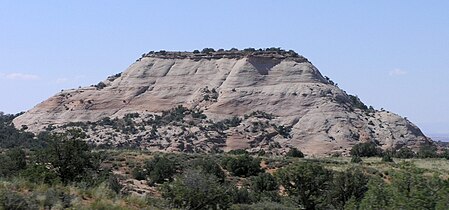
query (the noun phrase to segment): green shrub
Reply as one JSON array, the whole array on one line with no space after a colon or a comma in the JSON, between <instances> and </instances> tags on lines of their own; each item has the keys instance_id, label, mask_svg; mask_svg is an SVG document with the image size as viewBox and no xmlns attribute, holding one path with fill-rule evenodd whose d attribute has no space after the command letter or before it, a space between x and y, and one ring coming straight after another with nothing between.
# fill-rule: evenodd
<instances>
[{"instance_id":1,"label":"green shrub","mask_svg":"<svg viewBox=\"0 0 449 210\"><path fill-rule=\"evenodd\" d=\"M385 153L382 157L382 162L394 162L393 158L391 157L390 153Z\"/></svg>"},{"instance_id":2,"label":"green shrub","mask_svg":"<svg viewBox=\"0 0 449 210\"><path fill-rule=\"evenodd\" d=\"M218 180L223 183L225 181L226 175L219 165L213 160L208 158L204 158L202 159L197 159L193 160L193 168L195 168L207 174L211 174L217 177Z\"/></svg>"},{"instance_id":3,"label":"green shrub","mask_svg":"<svg viewBox=\"0 0 449 210\"><path fill-rule=\"evenodd\" d=\"M243 149L237 149L235 150L231 150L227 153L229 154L234 155L248 155L249 153L249 152Z\"/></svg>"},{"instance_id":4,"label":"green shrub","mask_svg":"<svg viewBox=\"0 0 449 210\"><path fill-rule=\"evenodd\" d=\"M278 181L284 188L287 195L297 204L299 208L306 209L320 209L325 207L323 205L326 198L323 195L328 189L332 179L332 172L326 169L319 164L306 162L304 163L299 163L279 169L275 174Z\"/></svg>"},{"instance_id":5,"label":"green shrub","mask_svg":"<svg viewBox=\"0 0 449 210\"><path fill-rule=\"evenodd\" d=\"M413 152L410 148L406 147L403 147L401 148L393 154L395 157L400 158L414 158L416 156L415 152Z\"/></svg>"},{"instance_id":6,"label":"green shrub","mask_svg":"<svg viewBox=\"0 0 449 210\"><path fill-rule=\"evenodd\" d=\"M260 167L260 160L252 157L246 154L245 155L241 155L236 157L228 157L224 159L223 164L224 167L235 176L246 177L257 175L257 174L263 170Z\"/></svg>"},{"instance_id":7,"label":"green shrub","mask_svg":"<svg viewBox=\"0 0 449 210\"><path fill-rule=\"evenodd\" d=\"M246 48L242 50L244 51L243 52L247 53L251 53L257 51L253 48Z\"/></svg>"},{"instance_id":8,"label":"green shrub","mask_svg":"<svg viewBox=\"0 0 449 210\"><path fill-rule=\"evenodd\" d=\"M99 90L100 90L106 87L106 84L104 82L100 82L96 85L94 86Z\"/></svg>"},{"instance_id":9,"label":"green shrub","mask_svg":"<svg viewBox=\"0 0 449 210\"><path fill-rule=\"evenodd\" d=\"M373 179L370 179L368 186L368 190L365 194L364 198L361 200L360 205L360 209L394 209L391 205L391 201L393 196L391 191L388 186L383 180L379 179Z\"/></svg>"},{"instance_id":10,"label":"green shrub","mask_svg":"<svg viewBox=\"0 0 449 210\"><path fill-rule=\"evenodd\" d=\"M60 189L51 187L45 193L45 199L43 200L43 204L45 209L57 209L62 207L62 208L66 209L72 207L72 200L73 202L75 196L72 195Z\"/></svg>"},{"instance_id":11,"label":"green shrub","mask_svg":"<svg viewBox=\"0 0 449 210\"><path fill-rule=\"evenodd\" d=\"M281 125L279 126L274 126L275 129L278 133L280 135L284 138L290 138L292 137L290 133L292 129L292 127L291 126L287 126Z\"/></svg>"},{"instance_id":12,"label":"green shrub","mask_svg":"<svg viewBox=\"0 0 449 210\"><path fill-rule=\"evenodd\" d=\"M438 157L437 153L437 149L436 146L432 145L423 145L425 146L421 146L417 154L418 157L421 158L436 158Z\"/></svg>"},{"instance_id":13,"label":"green shrub","mask_svg":"<svg viewBox=\"0 0 449 210\"><path fill-rule=\"evenodd\" d=\"M216 51L212 48L205 48L200 52L202 53L206 53L206 54L215 52Z\"/></svg>"},{"instance_id":14,"label":"green shrub","mask_svg":"<svg viewBox=\"0 0 449 210\"><path fill-rule=\"evenodd\" d=\"M359 168L350 168L343 172L338 172L334 174L333 180L331 186L329 190L329 196L331 200L330 203L335 209L343 209L349 203L351 198L356 202L360 202L363 198L365 193L368 189L368 186L367 186L369 179Z\"/></svg>"},{"instance_id":15,"label":"green shrub","mask_svg":"<svg viewBox=\"0 0 449 210\"><path fill-rule=\"evenodd\" d=\"M132 172L132 177L135 179L140 180L144 180L146 179L146 175L144 171L141 168L137 167L133 169Z\"/></svg>"},{"instance_id":16,"label":"green shrub","mask_svg":"<svg viewBox=\"0 0 449 210\"><path fill-rule=\"evenodd\" d=\"M52 209L58 203L60 199L59 198L59 192L53 188L49 188L45 193L45 198L43 202L43 205L45 209Z\"/></svg>"},{"instance_id":17,"label":"green shrub","mask_svg":"<svg viewBox=\"0 0 449 210\"><path fill-rule=\"evenodd\" d=\"M375 145L374 143L368 142L366 143L360 143L353 146L350 152L351 156L368 157L378 156L382 155L382 150Z\"/></svg>"},{"instance_id":18,"label":"green shrub","mask_svg":"<svg viewBox=\"0 0 449 210\"><path fill-rule=\"evenodd\" d=\"M286 154L287 157L292 157L303 158L304 156L304 155L301 151L296 148L290 148L290 149Z\"/></svg>"},{"instance_id":19,"label":"green shrub","mask_svg":"<svg viewBox=\"0 0 449 210\"><path fill-rule=\"evenodd\" d=\"M27 129L19 130L15 128L12 122L14 118L21 115L22 113L14 115L6 114L8 115L0 114L0 148L13 148L18 147L34 149L35 148L42 148L42 141L34 139L34 134L29 132L24 131ZM27 127L22 127L25 128Z\"/></svg>"},{"instance_id":20,"label":"green shrub","mask_svg":"<svg viewBox=\"0 0 449 210\"><path fill-rule=\"evenodd\" d=\"M352 156L351 161L351 163L361 163L363 160L358 156Z\"/></svg>"},{"instance_id":21,"label":"green shrub","mask_svg":"<svg viewBox=\"0 0 449 210\"><path fill-rule=\"evenodd\" d=\"M232 202L232 198L229 187L222 185L214 175L203 173L197 170L188 170L178 177L172 182L168 182L163 185L161 189L162 193L162 197L166 199L170 203L172 208L191 209L228 209Z\"/></svg>"},{"instance_id":22,"label":"green shrub","mask_svg":"<svg viewBox=\"0 0 449 210\"><path fill-rule=\"evenodd\" d=\"M353 107L363 110L368 110L368 107L360 100L358 96L350 95L349 94L350 101Z\"/></svg>"},{"instance_id":23,"label":"green shrub","mask_svg":"<svg viewBox=\"0 0 449 210\"><path fill-rule=\"evenodd\" d=\"M258 201L263 200L278 201L280 200L278 191L279 186L275 177L268 173L261 173L257 176L251 177L250 182L250 187L251 191L255 193Z\"/></svg>"},{"instance_id":24,"label":"green shrub","mask_svg":"<svg viewBox=\"0 0 449 210\"><path fill-rule=\"evenodd\" d=\"M144 168L146 171L146 175L149 181L149 184L152 185L156 183L160 184L166 181L171 181L172 177L176 172L176 165L174 162L167 158L163 156L157 155L152 159L146 162L144 166Z\"/></svg>"},{"instance_id":25,"label":"green shrub","mask_svg":"<svg viewBox=\"0 0 449 210\"><path fill-rule=\"evenodd\" d=\"M35 204L38 202L33 199L27 198L18 193L10 191L6 192L7 191L0 191L0 209L11 210L28 210L39 209L37 205Z\"/></svg>"},{"instance_id":26,"label":"green shrub","mask_svg":"<svg viewBox=\"0 0 449 210\"><path fill-rule=\"evenodd\" d=\"M275 116L271 114L261 111L257 110L258 111L255 111L249 114L250 115L245 115L245 119L250 118L248 117L253 117L267 119L274 119Z\"/></svg>"},{"instance_id":27,"label":"green shrub","mask_svg":"<svg viewBox=\"0 0 449 210\"><path fill-rule=\"evenodd\" d=\"M79 139L81 135L79 131L73 131L62 134L52 134L49 138L47 147L39 152L37 161L41 164L50 164L52 171L53 169L60 178L62 182L67 183L84 179L89 179L89 173L97 171L98 164L95 164L95 158L86 142Z\"/></svg>"},{"instance_id":28,"label":"green shrub","mask_svg":"<svg viewBox=\"0 0 449 210\"><path fill-rule=\"evenodd\" d=\"M51 184L49 185L55 184L61 182L60 178L57 173L53 170L48 169L46 165L40 164L36 164L32 165L26 169L21 173L21 176L30 181L34 183L38 183Z\"/></svg>"},{"instance_id":29,"label":"green shrub","mask_svg":"<svg viewBox=\"0 0 449 210\"><path fill-rule=\"evenodd\" d=\"M257 199L255 193L251 191L246 187L242 187L238 188L237 187L233 187L231 193L232 193L233 201L234 204L250 204L256 201L257 201Z\"/></svg>"},{"instance_id":30,"label":"green shrub","mask_svg":"<svg viewBox=\"0 0 449 210\"><path fill-rule=\"evenodd\" d=\"M118 194L119 194L123 187L123 186L120 182L120 180L118 176L114 175L110 175L108 179L108 187L113 191Z\"/></svg>"},{"instance_id":31,"label":"green shrub","mask_svg":"<svg viewBox=\"0 0 449 210\"><path fill-rule=\"evenodd\" d=\"M449 159L449 149L444 149L440 156L443 158L448 159Z\"/></svg>"},{"instance_id":32,"label":"green shrub","mask_svg":"<svg viewBox=\"0 0 449 210\"><path fill-rule=\"evenodd\" d=\"M20 171L26 168L26 158L25 153L23 150L16 148L8 150L4 153L6 154L0 154L0 176L10 176L18 174Z\"/></svg>"}]
</instances>

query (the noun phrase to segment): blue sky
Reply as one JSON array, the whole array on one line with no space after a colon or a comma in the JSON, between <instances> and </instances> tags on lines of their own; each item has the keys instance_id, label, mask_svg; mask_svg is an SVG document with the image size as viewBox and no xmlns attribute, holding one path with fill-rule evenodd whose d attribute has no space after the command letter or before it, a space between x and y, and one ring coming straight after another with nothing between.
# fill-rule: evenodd
<instances>
[{"instance_id":1,"label":"blue sky","mask_svg":"<svg viewBox=\"0 0 449 210\"><path fill-rule=\"evenodd\" d=\"M378 109L383 108L407 117L422 128L426 134L449 133L449 81L449 1L386 1L298 1L236 1L167 1L100 1L6 1L0 0L0 110L10 114L26 110L63 89L95 84L111 75L122 71L143 53L153 50L192 50L207 47L219 48L278 47L294 50L308 58L326 75L336 82L349 93L359 96L365 103Z\"/></svg>"}]
</instances>

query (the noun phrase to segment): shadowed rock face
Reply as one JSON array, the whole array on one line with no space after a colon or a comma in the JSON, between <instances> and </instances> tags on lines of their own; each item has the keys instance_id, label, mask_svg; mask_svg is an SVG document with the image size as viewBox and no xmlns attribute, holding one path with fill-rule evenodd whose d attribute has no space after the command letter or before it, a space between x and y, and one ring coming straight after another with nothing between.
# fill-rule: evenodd
<instances>
[{"instance_id":1,"label":"shadowed rock face","mask_svg":"<svg viewBox=\"0 0 449 210\"><path fill-rule=\"evenodd\" d=\"M247 53L237 51L233 52L201 54L175 52L146 54L121 74L111 77L95 86L63 91L48 99L14 120L16 127L27 125L31 131L36 132L51 124L60 125L70 122L98 121L106 117L121 117L128 113L157 113L180 105L201 110L210 118L218 120L235 116L242 116L259 110L275 115L274 123L292 127L291 139L279 139L275 137L271 139L283 148L296 147L308 154L322 155L338 152L345 153L355 144L361 141L373 141L385 148L400 147L405 145L413 148L430 142L415 125L398 115L385 111L363 110L356 107L354 101L342 90L325 79L315 67L303 57L295 54L272 52L261 53L257 52ZM249 145L244 142L256 137L242 138L234 133L228 133L227 145Z\"/></svg>"}]
</instances>

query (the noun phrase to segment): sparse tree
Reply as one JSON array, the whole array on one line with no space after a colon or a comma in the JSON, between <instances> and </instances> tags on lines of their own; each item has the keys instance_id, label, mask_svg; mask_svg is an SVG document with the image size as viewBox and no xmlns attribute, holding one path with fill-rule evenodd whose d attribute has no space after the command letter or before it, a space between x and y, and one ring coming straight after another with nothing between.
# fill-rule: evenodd
<instances>
[{"instance_id":1,"label":"sparse tree","mask_svg":"<svg viewBox=\"0 0 449 210\"><path fill-rule=\"evenodd\" d=\"M227 157L223 162L224 167L235 176L247 177L256 175L263 170L260 167L260 161L258 158L254 158L247 154L243 154L245 155L240 155L236 157Z\"/></svg>"},{"instance_id":2,"label":"sparse tree","mask_svg":"<svg viewBox=\"0 0 449 210\"><path fill-rule=\"evenodd\" d=\"M89 171L95 171L97 170L93 155L87 143L79 139L85 135L80 130L74 130L61 134L59 133L50 135L48 141L48 146L38 154L38 161L43 164L50 163L52 167L64 183L68 183L74 181L78 181L83 179Z\"/></svg>"},{"instance_id":3,"label":"sparse tree","mask_svg":"<svg viewBox=\"0 0 449 210\"><path fill-rule=\"evenodd\" d=\"M331 183L332 177L332 172L326 169L322 166L318 164L314 163L309 163L300 163L286 167L286 168L279 169L275 175L278 181L285 189L285 193L297 204L299 208L306 209L314 209L319 208L324 203L326 190L327 191Z\"/></svg>"},{"instance_id":4,"label":"sparse tree","mask_svg":"<svg viewBox=\"0 0 449 210\"><path fill-rule=\"evenodd\" d=\"M273 201L279 201L279 195L278 191L279 186L275 177L272 175L268 173L261 173L257 176L251 177L250 182L250 187L251 191L255 193L258 200L265 200L267 199Z\"/></svg>"},{"instance_id":5,"label":"sparse tree","mask_svg":"<svg viewBox=\"0 0 449 210\"><path fill-rule=\"evenodd\" d=\"M144 168L146 170L146 174L149 180L149 184L152 185L156 183L165 183L163 182L172 180L172 178L176 171L176 166L174 162L166 157L158 155L156 156L150 160L145 163Z\"/></svg>"},{"instance_id":6,"label":"sparse tree","mask_svg":"<svg viewBox=\"0 0 449 210\"><path fill-rule=\"evenodd\" d=\"M203 53L207 54L212 53L216 51L212 48L205 48L200 52Z\"/></svg>"},{"instance_id":7,"label":"sparse tree","mask_svg":"<svg viewBox=\"0 0 449 210\"><path fill-rule=\"evenodd\" d=\"M356 206L363 198L365 193L368 189L367 185L369 180L359 168L351 168L343 172L338 172L334 174L333 182L329 192L331 201L330 204L337 209L343 209L348 203L352 198Z\"/></svg>"},{"instance_id":8,"label":"sparse tree","mask_svg":"<svg viewBox=\"0 0 449 210\"><path fill-rule=\"evenodd\" d=\"M382 154L382 150L375 145L374 143L368 142L366 143L360 143L353 146L350 152L351 156L368 157L379 156Z\"/></svg>"}]
</instances>

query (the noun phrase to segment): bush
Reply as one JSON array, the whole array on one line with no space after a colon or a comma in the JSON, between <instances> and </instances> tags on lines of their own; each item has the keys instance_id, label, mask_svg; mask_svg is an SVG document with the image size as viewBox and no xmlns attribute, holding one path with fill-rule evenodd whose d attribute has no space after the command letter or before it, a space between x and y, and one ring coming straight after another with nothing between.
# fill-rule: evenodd
<instances>
[{"instance_id":1,"label":"bush","mask_svg":"<svg viewBox=\"0 0 449 210\"><path fill-rule=\"evenodd\" d=\"M57 173L53 170L49 170L46 166L41 164L36 164L38 165L33 165L29 167L21 173L21 176L30 181L31 182L36 183L51 184L49 185L55 184L61 182L61 181Z\"/></svg>"},{"instance_id":2,"label":"bush","mask_svg":"<svg viewBox=\"0 0 449 210\"><path fill-rule=\"evenodd\" d=\"M261 173L257 176L251 177L250 181L250 185L253 192L259 193L269 191L277 191L279 186L275 178L275 177L268 173Z\"/></svg>"},{"instance_id":3,"label":"bush","mask_svg":"<svg viewBox=\"0 0 449 210\"><path fill-rule=\"evenodd\" d=\"M386 185L384 181L380 179L376 179L372 178L374 179L370 179L368 186L368 190L365 194L364 198L361 200L360 205L360 209L395 209L390 206L393 195L392 195L388 185Z\"/></svg>"},{"instance_id":4,"label":"bush","mask_svg":"<svg viewBox=\"0 0 449 210\"><path fill-rule=\"evenodd\" d=\"M246 48L242 50L244 51L242 52L251 53L257 51L253 48Z\"/></svg>"},{"instance_id":5,"label":"bush","mask_svg":"<svg viewBox=\"0 0 449 210\"><path fill-rule=\"evenodd\" d=\"M400 158L406 158L406 159L410 158L414 158L416 155L410 148L406 147L402 147L402 148L395 152L394 155L395 157Z\"/></svg>"},{"instance_id":6,"label":"bush","mask_svg":"<svg viewBox=\"0 0 449 210\"><path fill-rule=\"evenodd\" d=\"M164 184L161 189L162 193L162 197L169 201L172 208L191 209L228 209L232 202L232 198L229 192L230 188L221 184L214 175L203 173L197 170L188 170L178 177L172 182Z\"/></svg>"},{"instance_id":7,"label":"bush","mask_svg":"<svg viewBox=\"0 0 449 210\"><path fill-rule=\"evenodd\" d=\"M48 143L48 147L40 151L39 150L38 159L39 164L50 164L52 171L53 169L60 178L62 182L67 183L75 181L80 181L84 179L90 180L89 175L90 172L96 172L99 166L98 164L95 164L95 158L86 142L79 139L79 136L82 136L79 131L71 131L63 134L53 134L49 136Z\"/></svg>"},{"instance_id":8,"label":"bush","mask_svg":"<svg viewBox=\"0 0 449 210\"><path fill-rule=\"evenodd\" d=\"M213 160L204 158L205 159L197 159L193 161L193 167L199 170L204 173L209 174L216 176L218 180L222 183L225 181L226 175L219 165Z\"/></svg>"},{"instance_id":9,"label":"bush","mask_svg":"<svg viewBox=\"0 0 449 210\"><path fill-rule=\"evenodd\" d=\"M246 154L245 155L241 155L236 157L227 157L223 162L224 167L235 176L246 177L257 175L257 174L263 170L260 167L260 160L252 157Z\"/></svg>"},{"instance_id":10,"label":"bush","mask_svg":"<svg viewBox=\"0 0 449 210\"><path fill-rule=\"evenodd\" d=\"M351 163L361 163L363 160L358 156L352 156L351 161Z\"/></svg>"},{"instance_id":11,"label":"bush","mask_svg":"<svg viewBox=\"0 0 449 210\"><path fill-rule=\"evenodd\" d=\"M5 154L0 154L0 176L8 176L15 175L22 170L26 168L26 160L25 153L22 149L14 148L16 149L11 149L5 152Z\"/></svg>"},{"instance_id":12,"label":"bush","mask_svg":"<svg viewBox=\"0 0 449 210\"><path fill-rule=\"evenodd\" d=\"M334 175L333 182L329 192L331 200L330 204L336 208L334 209L343 209L349 202L352 197L356 202L360 202L363 198L365 193L368 189L367 185L369 180L367 176L361 170L357 168L351 168L343 172L339 172Z\"/></svg>"},{"instance_id":13,"label":"bush","mask_svg":"<svg viewBox=\"0 0 449 210\"><path fill-rule=\"evenodd\" d=\"M0 195L0 209L11 210L27 210L40 209L35 204L38 202L34 200L30 200L22 195L15 192L10 191L6 192L1 190Z\"/></svg>"},{"instance_id":14,"label":"bush","mask_svg":"<svg viewBox=\"0 0 449 210\"><path fill-rule=\"evenodd\" d=\"M45 199L43 202L44 209L57 209L61 208L66 209L72 207L72 202L74 198L74 196L57 188L49 188L45 193Z\"/></svg>"},{"instance_id":15,"label":"bush","mask_svg":"<svg viewBox=\"0 0 449 210\"><path fill-rule=\"evenodd\" d=\"M441 156L441 158L449 159L449 149L444 149L440 156Z\"/></svg>"},{"instance_id":16,"label":"bush","mask_svg":"<svg viewBox=\"0 0 449 210\"><path fill-rule=\"evenodd\" d=\"M299 207L303 209L321 209L321 204L324 203L325 197L322 192L326 192L330 183L332 179L332 172L326 169L322 166L316 163L310 163L306 162L304 163L298 163L278 170L275 175L278 181L285 189L285 193L292 198Z\"/></svg>"},{"instance_id":17,"label":"bush","mask_svg":"<svg viewBox=\"0 0 449 210\"><path fill-rule=\"evenodd\" d=\"M358 96L349 95L350 101L353 107L363 110L368 110L368 107L360 100Z\"/></svg>"},{"instance_id":18,"label":"bush","mask_svg":"<svg viewBox=\"0 0 449 210\"><path fill-rule=\"evenodd\" d=\"M275 177L268 173L261 173L257 176L251 177L250 182L250 189L256 194L257 200L261 200L280 201L278 191L279 186Z\"/></svg>"},{"instance_id":19,"label":"bush","mask_svg":"<svg viewBox=\"0 0 449 210\"><path fill-rule=\"evenodd\" d=\"M290 133L292 129L292 127L290 126L286 126L280 125L282 126L276 126L274 127L275 129L278 133L280 135L284 138L290 138L292 137Z\"/></svg>"},{"instance_id":20,"label":"bush","mask_svg":"<svg viewBox=\"0 0 449 210\"><path fill-rule=\"evenodd\" d=\"M229 154L234 155L248 155L249 153L249 152L243 149L237 149L235 150L231 150L227 153Z\"/></svg>"},{"instance_id":21,"label":"bush","mask_svg":"<svg viewBox=\"0 0 449 210\"><path fill-rule=\"evenodd\" d=\"M206 54L215 52L216 51L212 48L205 48L200 52L202 53L206 53Z\"/></svg>"},{"instance_id":22,"label":"bush","mask_svg":"<svg viewBox=\"0 0 449 210\"><path fill-rule=\"evenodd\" d=\"M304 156L304 155L301 151L296 148L292 148L287 152L286 156L288 157L292 157L303 158Z\"/></svg>"},{"instance_id":23,"label":"bush","mask_svg":"<svg viewBox=\"0 0 449 210\"><path fill-rule=\"evenodd\" d=\"M437 152L437 148L433 145L423 145L425 146L421 146L417 154L418 157L421 158L436 158L438 157Z\"/></svg>"},{"instance_id":24,"label":"bush","mask_svg":"<svg viewBox=\"0 0 449 210\"><path fill-rule=\"evenodd\" d=\"M152 185L156 183L161 184L159 183L163 183L166 181L170 181L175 173L176 171L176 166L174 162L165 157L161 156L158 155L153 158L145 163L144 168L146 171L146 175L149 180L149 184Z\"/></svg>"},{"instance_id":25,"label":"bush","mask_svg":"<svg viewBox=\"0 0 449 210\"><path fill-rule=\"evenodd\" d=\"M60 199L59 198L59 194L58 190L57 190L53 188L49 188L45 193L45 198L43 202L44 209L51 209L58 203Z\"/></svg>"},{"instance_id":26,"label":"bush","mask_svg":"<svg viewBox=\"0 0 449 210\"><path fill-rule=\"evenodd\" d=\"M134 168L132 171L132 177L135 179L140 180L144 180L146 179L146 175L144 171L140 168Z\"/></svg>"},{"instance_id":27,"label":"bush","mask_svg":"<svg viewBox=\"0 0 449 210\"><path fill-rule=\"evenodd\" d=\"M6 148L23 147L32 149L37 148L42 148L41 141L34 139L34 134L27 132L23 130L17 130L12 123L13 119L22 114L21 113L14 115L9 115L0 114L0 148Z\"/></svg>"},{"instance_id":28,"label":"bush","mask_svg":"<svg viewBox=\"0 0 449 210\"><path fill-rule=\"evenodd\" d=\"M394 162L394 161L390 154L389 153L385 153L382 157L382 162Z\"/></svg>"},{"instance_id":29,"label":"bush","mask_svg":"<svg viewBox=\"0 0 449 210\"><path fill-rule=\"evenodd\" d=\"M258 199L255 198L255 193L250 191L249 191L247 187L244 187L238 188L234 186L231 193L232 193L233 201L234 204L249 204L254 202Z\"/></svg>"},{"instance_id":30,"label":"bush","mask_svg":"<svg viewBox=\"0 0 449 210\"><path fill-rule=\"evenodd\" d=\"M368 142L366 143L360 143L353 146L350 152L351 156L368 157L378 156L382 155L382 150L375 145L375 144Z\"/></svg>"},{"instance_id":31,"label":"bush","mask_svg":"<svg viewBox=\"0 0 449 210\"><path fill-rule=\"evenodd\" d=\"M110 175L108 179L108 187L113 191L118 194L119 194L123 187L123 186L120 182L120 180L118 176L114 175Z\"/></svg>"},{"instance_id":32,"label":"bush","mask_svg":"<svg viewBox=\"0 0 449 210\"><path fill-rule=\"evenodd\" d=\"M94 86L98 89L96 90L100 90L106 87L106 84L104 82L100 82L96 85Z\"/></svg>"}]
</instances>

